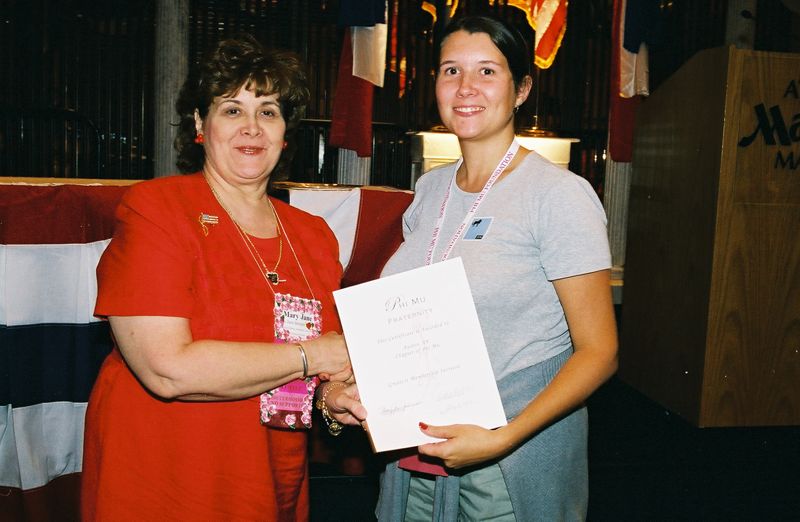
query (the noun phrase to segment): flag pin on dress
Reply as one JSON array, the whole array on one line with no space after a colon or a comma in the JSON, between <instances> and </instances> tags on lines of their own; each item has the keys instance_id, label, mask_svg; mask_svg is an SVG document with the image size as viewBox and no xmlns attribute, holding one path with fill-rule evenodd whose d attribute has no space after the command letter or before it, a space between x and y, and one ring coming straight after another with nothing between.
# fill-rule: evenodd
<instances>
[{"instance_id":1,"label":"flag pin on dress","mask_svg":"<svg viewBox=\"0 0 800 522\"><path fill-rule=\"evenodd\" d=\"M199 216L198 221L200 225L205 236L208 236L209 232L207 225L216 225L219 221L218 216L207 214L202 212Z\"/></svg>"}]
</instances>

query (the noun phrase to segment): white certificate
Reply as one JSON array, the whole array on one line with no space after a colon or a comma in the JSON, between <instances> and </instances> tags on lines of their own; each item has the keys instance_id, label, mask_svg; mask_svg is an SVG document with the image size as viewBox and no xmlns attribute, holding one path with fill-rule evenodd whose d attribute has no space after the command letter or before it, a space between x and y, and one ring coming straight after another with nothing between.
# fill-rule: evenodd
<instances>
[{"instance_id":1,"label":"white certificate","mask_svg":"<svg viewBox=\"0 0 800 522\"><path fill-rule=\"evenodd\" d=\"M491 429L507 423L461 258L448 260L336 291L334 295L362 401L368 412L367 420L373 449L377 452L416 446L438 440L423 434L418 425L420 421L431 425L474 424Z\"/></svg>"}]
</instances>

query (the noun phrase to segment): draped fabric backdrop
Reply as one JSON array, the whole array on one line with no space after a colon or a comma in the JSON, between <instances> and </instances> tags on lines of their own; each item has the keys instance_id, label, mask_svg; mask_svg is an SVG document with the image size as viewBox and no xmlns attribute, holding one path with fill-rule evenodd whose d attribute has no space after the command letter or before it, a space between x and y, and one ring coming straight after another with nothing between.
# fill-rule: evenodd
<instances>
[{"instance_id":1,"label":"draped fabric backdrop","mask_svg":"<svg viewBox=\"0 0 800 522\"><path fill-rule=\"evenodd\" d=\"M83 423L87 400L100 364L111 348L107 324L96 319L92 314L96 292L95 265L110 239L113 229L113 212L126 187L112 186L59 185L55 186L0 185L0 362L0 520L77 520L77 503L67 499L76 498L78 487L77 473L81 471Z\"/></svg>"}]
</instances>

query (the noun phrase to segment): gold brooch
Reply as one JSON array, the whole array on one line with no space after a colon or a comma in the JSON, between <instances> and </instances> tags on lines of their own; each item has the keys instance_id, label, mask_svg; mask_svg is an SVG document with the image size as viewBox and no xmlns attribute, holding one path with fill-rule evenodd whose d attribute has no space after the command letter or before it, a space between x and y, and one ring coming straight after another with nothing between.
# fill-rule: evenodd
<instances>
[{"instance_id":1,"label":"gold brooch","mask_svg":"<svg viewBox=\"0 0 800 522\"><path fill-rule=\"evenodd\" d=\"M202 213L199 216L198 221L200 225L205 236L208 236L209 232L207 225L214 225L218 224L219 220L218 216Z\"/></svg>"}]
</instances>

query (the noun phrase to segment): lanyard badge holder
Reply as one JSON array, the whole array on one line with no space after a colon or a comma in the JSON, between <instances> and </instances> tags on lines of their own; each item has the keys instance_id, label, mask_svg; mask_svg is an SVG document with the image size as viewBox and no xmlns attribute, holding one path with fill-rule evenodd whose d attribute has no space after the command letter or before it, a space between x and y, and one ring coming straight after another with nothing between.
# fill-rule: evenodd
<instances>
[{"instance_id":1,"label":"lanyard badge holder","mask_svg":"<svg viewBox=\"0 0 800 522\"><path fill-rule=\"evenodd\" d=\"M312 413L314 393L319 382L318 377L306 377L292 381L277 388L263 393L260 397L260 418L262 423L272 427L294 429L309 429L312 424ZM322 324L321 313L322 306L319 300L298 297L285 294L276 293L274 310L275 322L275 343L296 343L320 337Z\"/></svg>"}]
</instances>

